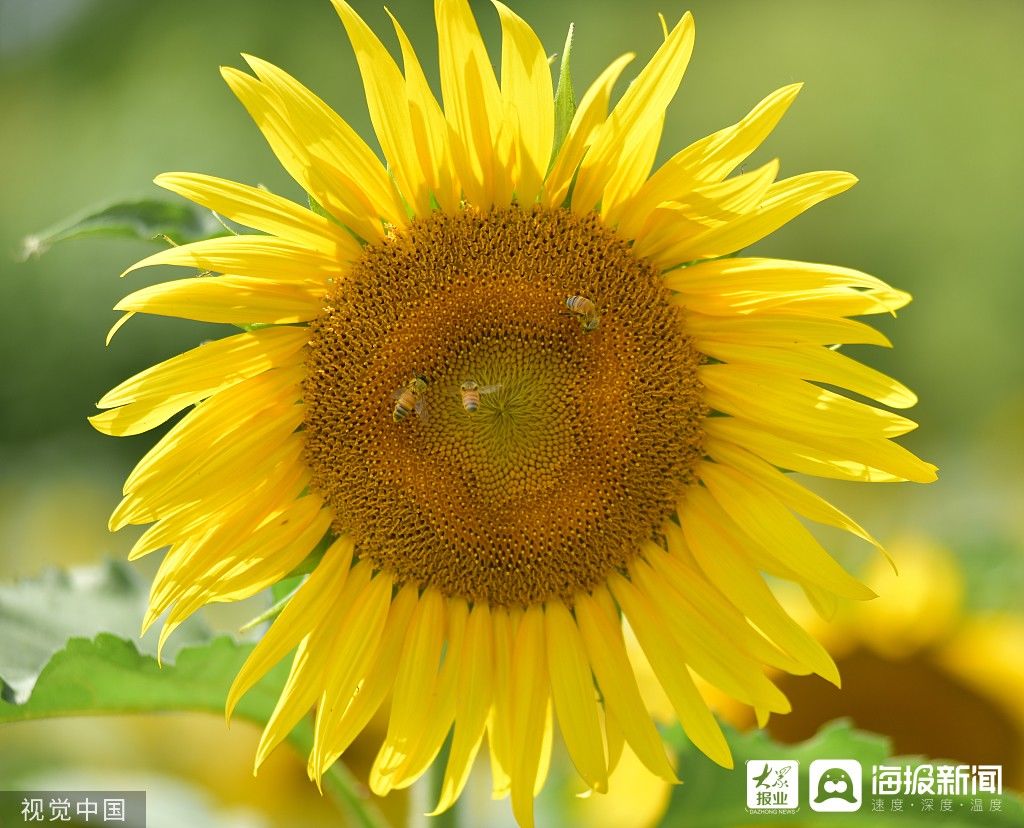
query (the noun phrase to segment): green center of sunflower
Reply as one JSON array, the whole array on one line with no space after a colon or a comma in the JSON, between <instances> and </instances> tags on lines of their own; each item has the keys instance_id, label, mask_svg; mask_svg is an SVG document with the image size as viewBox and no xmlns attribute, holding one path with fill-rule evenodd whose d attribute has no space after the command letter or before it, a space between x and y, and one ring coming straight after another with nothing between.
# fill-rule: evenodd
<instances>
[{"instance_id":1,"label":"green center of sunflower","mask_svg":"<svg viewBox=\"0 0 1024 828\"><path fill-rule=\"evenodd\" d=\"M334 509L334 531L354 534L358 553L400 580L435 586L445 594L502 606L526 605L556 597L569 603L578 591L591 589L628 563L644 542L658 534L701 455L701 422L706 413L697 373L701 358L682 329L677 309L668 305L656 272L595 216L578 216L566 210L512 208L482 213L468 208L456 215L434 214L366 249L349 276L327 295L323 315L311 325L305 405L306 460L312 472L311 487Z\"/></svg>"}]
</instances>

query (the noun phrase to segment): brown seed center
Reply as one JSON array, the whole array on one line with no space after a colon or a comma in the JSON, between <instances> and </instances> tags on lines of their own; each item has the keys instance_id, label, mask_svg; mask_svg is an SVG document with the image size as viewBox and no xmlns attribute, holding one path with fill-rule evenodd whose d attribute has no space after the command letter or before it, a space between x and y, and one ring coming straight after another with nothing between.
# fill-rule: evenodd
<instances>
[{"instance_id":1,"label":"brown seed center","mask_svg":"<svg viewBox=\"0 0 1024 828\"><path fill-rule=\"evenodd\" d=\"M696 369L701 363L651 265L633 256L628 245L592 216L581 217L564 210L512 209L435 214L368 248L349 276L326 296L324 314L312 324L305 395L306 459L313 473L311 485L334 508L334 530L354 533L359 553L402 580L438 587L445 594L502 606L525 605L554 597L570 603L576 591L591 589L631 559L643 542L658 534L701 455L701 422L706 413ZM595 315L581 315L582 302L565 303L573 295L593 302ZM480 397L465 398L467 381Z\"/></svg>"}]
</instances>

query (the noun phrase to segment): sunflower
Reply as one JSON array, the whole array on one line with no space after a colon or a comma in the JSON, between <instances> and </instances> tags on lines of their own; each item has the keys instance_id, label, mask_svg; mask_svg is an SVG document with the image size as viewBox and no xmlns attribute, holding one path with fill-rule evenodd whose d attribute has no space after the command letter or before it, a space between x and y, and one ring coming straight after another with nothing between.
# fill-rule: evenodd
<instances>
[{"instance_id":1,"label":"sunflower","mask_svg":"<svg viewBox=\"0 0 1024 828\"><path fill-rule=\"evenodd\" d=\"M858 524L785 474L789 471L860 481L931 481L936 470L890 440L916 427L901 416L822 387L842 388L896 409L915 403L911 391L830 346L888 341L852 316L896 311L910 296L855 270L796 261L727 257L856 181L846 172L814 172L776 181L778 161L729 177L777 123L800 89L792 84L769 95L740 121L681 150L651 174L665 116L693 49L694 21L684 14L613 107L612 89L633 55L617 59L587 88L571 118L557 119L548 55L530 26L498 1L503 50L497 78L466 0L436 0L442 108L433 95L409 39L395 20L404 70L347 2L334 0L357 56L383 160L318 97L278 67L244 55L252 73L221 71L288 172L309 195L311 210L257 187L191 173L161 174L156 183L255 231L167 249L132 266L180 265L222 275L168 282L132 293L116 309L246 326L245 332L207 343L138 374L102 397L93 425L114 436L141 433L190 408L131 472L110 526L150 523L130 557L169 547L153 586L147 626L166 613L162 638L203 604L247 598L282 579L323 545L316 567L254 650L229 691L228 712L269 668L294 650L291 672L258 749L257 766L311 708L317 709L308 772L317 781L390 697L388 728L369 780L378 795L410 785L450 743L437 813L456 801L486 734L495 796L509 795L518 822L532 825L532 801L547 772L555 720L582 783L601 793L625 742L652 773L675 782L673 768L640 695L621 631L626 617L687 734L714 762L731 766L729 747L693 681L696 675L753 707L759 720L790 707L765 668L839 678L831 657L781 608L762 575L791 579L821 603L873 597L806 530L796 514L873 540Z\"/></svg>"},{"instance_id":2,"label":"sunflower","mask_svg":"<svg viewBox=\"0 0 1024 828\"><path fill-rule=\"evenodd\" d=\"M808 738L829 720L848 716L856 726L888 735L894 755L920 755L978 764L1001 764L1006 783L1019 790L1024 788L1024 693L1024 616L1019 611L967 609L964 602L965 574L954 555L926 538L906 537L892 544L900 559L899 578L889 568L873 562L862 576L880 595L878 602L841 607L829 624L805 611L807 628L816 631L844 674L844 690L817 686L811 679L780 675L777 682L795 703L792 714L772 719L767 728L777 738L789 743ZM742 728L753 724L745 710L715 693L722 716Z\"/></svg>"}]
</instances>

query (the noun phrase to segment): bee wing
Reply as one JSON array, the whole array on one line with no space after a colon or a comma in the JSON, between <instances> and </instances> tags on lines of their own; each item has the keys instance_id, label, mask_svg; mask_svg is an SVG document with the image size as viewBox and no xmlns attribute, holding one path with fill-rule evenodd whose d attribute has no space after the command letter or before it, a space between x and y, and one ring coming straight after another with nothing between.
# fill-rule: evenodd
<instances>
[{"instance_id":1,"label":"bee wing","mask_svg":"<svg viewBox=\"0 0 1024 828\"><path fill-rule=\"evenodd\" d=\"M483 386L479 388L480 394L489 394L494 392L498 390L502 387L499 383L494 385Z\"/></svg>"},{"instance_id":2,"label":"bee wing","mask_svg":"<svg viewBox=\"0 0 1024 828\"><path fill-rule=\"evenodd\" d=\"M427 417L425 402L422 398L417 400L414 408L416 415L422 420L426 421Z\"/></svg>"}]
</instances>

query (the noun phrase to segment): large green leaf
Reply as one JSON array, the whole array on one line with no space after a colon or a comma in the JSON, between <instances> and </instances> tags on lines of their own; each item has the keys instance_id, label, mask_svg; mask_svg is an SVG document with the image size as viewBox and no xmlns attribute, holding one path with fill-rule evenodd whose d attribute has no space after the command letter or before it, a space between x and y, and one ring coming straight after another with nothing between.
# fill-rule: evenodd
<instances>
[{"instance_id":1,"label":"large green leaf","mask_svg":"<svg viewBox=\"0 0 1024 828\"><path fill-rule=\"evenodd\" d=\"M177 245L218 235L226 235L229 231L212 212L188 203L148 198L118 202L87 211L57 224L44 231L26 237L22 243L22 259L43 254L55 244L73 239L92 237L116 237L149 240L165 237Z\"/></svg>"},{"instance_id":2,"label":"large green leaf","mask_svg":"<svg viewBox=\"0 0 1024 828\"><path fill-rule=\"evenodd\" d=\"M227 689L254 645L237 643L225 636L180 650L175 664L159 666L155 658L140 653L133 642L109 633L101 633L93 639L73 638L43 668L27 701L20 705L0 700L0 723L55 717L164 711L194 711L223 712ZM241 701L238 716L258 722L265 721L273 710L278 690L283 684L287 664L281 664Z\"/></svg>"},{"instance_id":3,"label":"large green leaf","mask_svg":"<svg viewBox=\"0 0 1024 828\"><path fill-rule=\"evenodd\" d=\"M203 711L222 715L228 688L254 645L240 643L223 636L206 643L182 648L174 665L159 666L154 658L139 653L132 642L110 634L100 634L93 640L74 638L45 665L27 701L21 705L0 700L0 723L70 716L178 711ZM335 763L323 780L325 786L358 824L370 828L381 828L388 824L375 808L358 793L359 787L342 763ZM263 725L273 710L287 674L287 663L281 663L241 699L234 715ZM301 721L288 739L300 752L307 753L312 745L312 728L308 719ZM211 722L211 727L222 727L220 722Z\"/></svg>"},{"instance_id":4,"label":"large green leaf","mask_svg":"<svg viewBox=\"0 0 1024 828\"><path fill-rule=\"evenodd\" d=\"M920 797L902 796L903 811L873 811L874 799L881 799L888 808L895 797L874 797L871 792L871 765L915 765L919 763L946 764L937 760L891 756L889 740L883 736L853 729L848 721L840 720L825 726L815 737L796 745L780 744L763 730L740 734L730 728L726 733L735 761L735 769L730 771L717 766L697 751L676 726L667 735L679 754L679 777L685 782L673 790L668 808L660 824L664 828L727 828L758 823L827 828L841 824L848 827L913 828L938 823L959 828L1001 826L1018 826L1024 824L1024 804L1016 795L1005 792L1000 796L979 795L984 811L970 811L972 797L952 797L952 811L941 813L937 796L934 812L920 812ZM850 759L859 761L863 769L862 806L857 812L839 814L813 812L808 805L808 768L814 759ZM793 759L799 762L800 808L795 814L769 814L747 813L746 806L747 762L752 761L756 772L761 760ZM999 811L990 810L991 799L999 799Z\"/></svg>"},{"instance_id":5,"label":"large green leaf","mask_svg":"<svg viewBox=\"0 0 1024 828\"><path fill-rule=\"evenodd\" d=\"M91 637L103 631L129 638L137 636L147 603L147 588L137 574L124 562L109 561L100 565L62 570L47 570L38 577L0 585L0 682L1 696L8 700L20 701L26 698L42 668L70 637ZM208 640L212 633L199 617L193 617L182 625L164 649L164 659L173 660L178 649L185 644ZM143 652L156 654L158 629L154 627L140 642Z\"/></svg>"}]
</instances>

